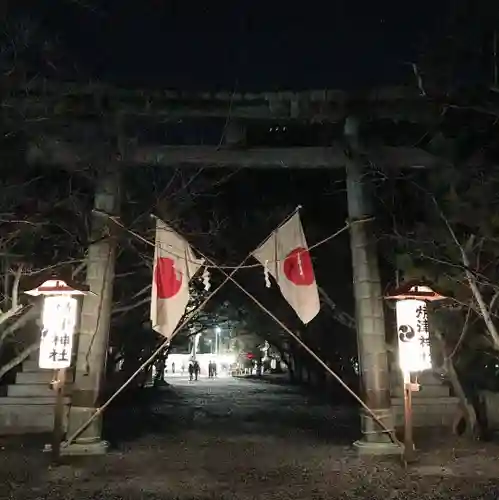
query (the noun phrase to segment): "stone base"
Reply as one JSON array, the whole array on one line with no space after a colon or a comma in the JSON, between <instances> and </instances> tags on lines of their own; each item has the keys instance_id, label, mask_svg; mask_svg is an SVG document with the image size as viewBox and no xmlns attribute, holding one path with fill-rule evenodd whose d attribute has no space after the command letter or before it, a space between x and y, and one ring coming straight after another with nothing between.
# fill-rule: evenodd
<instances>
[{"instance_id":1,"label":"stone base","mask_svg":"<svg viewBox=\"0 0 499 500\"><path fill-rule=\"evenodd\" d=\"M371 442L363 440L357 440L353 444L357 451L360 456L374 455L381 456L387 456L402 455L404 451L403 446L400 446L391 442Z\"/></svg>"},{"instance_id":2,"label":"stone base","mask_svg":"<svg viewBox=\"0 0 499 500\"><path fill-rule=\"evenodd\" d=\"M442 427L446 427L451 428L453 422L456 414L459 408L459 400L455 397L420 397L412 399L413 407L413 416L412 423L415 428ZM404 400L400 397L391 397L393 415L396 427L404 427Z\"/></svg>"},{"instance_id":3,"label":"stone base","mask_svg":"<svg viewBox=\"0 0 499 500\"><path fill-rule=\"evenodd\" d=\"M15 435L31 433L49 433L53 431L54 421L54 397L32 397L0 397L0 435ZM68 411L67 399L65 401L65 422Z\"/></svg>"},{"instance_id":4,"label":"stone base","mask_svg":"<svg viewBox=\"0 0 499 500\"><path fill-rule=\"evenodd\" d=\"M101 455L106 454L109 446L109 442L101 440L100 441L84 442L75 442L66 447L64 441L61 445L60 452L61 456L73 456L96 455ZM51 444L46 444L43 452L50 452L52 448Z\"/></svg>"}]
</instances>

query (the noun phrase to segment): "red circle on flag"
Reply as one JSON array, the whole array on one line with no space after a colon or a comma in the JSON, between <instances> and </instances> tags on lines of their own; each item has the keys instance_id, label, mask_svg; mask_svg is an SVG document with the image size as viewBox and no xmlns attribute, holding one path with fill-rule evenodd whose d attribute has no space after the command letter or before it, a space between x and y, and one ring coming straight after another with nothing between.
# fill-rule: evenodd
<instances>
[{"instance_id":1,"label":"red circle on flag","mask_svg":"<svg viewBox=\"0 0 499 500\"><path fill-rule=\"evenodd\" d=\"M183 278L182 273L177 273L174 264L175 264L173 259L168 257L161 257L157 259L155 271L155 280L157 291L157 297L161 299L167 299L171 298L177 294L181 287Z\"/></svg>"},{"instance_id":2,"label":"red circle on flag","mask_svg":"<svg viewBox=\"0 0 499 500\"><path fill-rule=\"evenodd\" d=\"M308 250L302 247L298 247L291 251L286 257L283 264L284 273L288 280L298 286L310 286L315 280L310 254Z\"/></svg>"}]
</instances>

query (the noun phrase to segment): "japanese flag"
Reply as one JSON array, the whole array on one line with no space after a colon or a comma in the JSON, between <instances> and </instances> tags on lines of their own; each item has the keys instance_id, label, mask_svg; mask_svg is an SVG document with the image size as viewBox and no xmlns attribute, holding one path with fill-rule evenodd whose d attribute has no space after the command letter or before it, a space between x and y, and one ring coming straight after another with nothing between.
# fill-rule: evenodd
<instances>
[{"instance_id":1,"label":"japanese flag","mask_svg":"<svg viewBox=\"0 0 499 500\"><path fill-rule=\"evenodd\" d=\"M284 297L302 321L307 324L317 315L320 309L320 301L313 268L305 237L298 212L284 224L274 231L268 239L256 250L252 254L261 264L268 268L269 272L275 279Z\"/></svg>"},{"instance_id":2,"label":"japanese flag","mask_svg":"<svg viewBox=\"0 0 499 500\"><path fill-rule=\"evenodd\" d=\"M189 244L178 234L160 219L156 219L156 231L150 316L153 329L165 337L171 337L186 309L190 298L189 287L189 282L202 265L203 260L196 258Z\"/></svg>"}]
</instances>

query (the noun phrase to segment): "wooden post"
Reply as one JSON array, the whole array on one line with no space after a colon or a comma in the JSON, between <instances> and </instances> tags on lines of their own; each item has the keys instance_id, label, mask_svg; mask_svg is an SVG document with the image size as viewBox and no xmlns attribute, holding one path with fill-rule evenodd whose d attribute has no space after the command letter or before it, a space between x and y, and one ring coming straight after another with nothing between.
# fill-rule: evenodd
<instances>
[{"instance_id":1,"label":"wooden post","mask_svg":"<svg viewBox=\"0 0 499 500\"><path fill-rule=\"evenodd\" d=\"M413 435L412 406L412 387L410 373L404 373L404 449L404 459L406 463L414 462L415 449Z\"/></svg>"},{"instance_id":2,"label":"wooden post","mask_svg":"<svg viewBox=\"0 0 499 500\"><path fill-rule=\"evenodd\" d=\"M53 384L53 388L56 392L56 396L54 408L54 419L53 436L51 449L52 453L52 460L54 464L60 464L60 459L61 443L64 436L64 392L66 376L66 369L60 369L56 371L56 376Z\"/></svg>"}]
</instances>

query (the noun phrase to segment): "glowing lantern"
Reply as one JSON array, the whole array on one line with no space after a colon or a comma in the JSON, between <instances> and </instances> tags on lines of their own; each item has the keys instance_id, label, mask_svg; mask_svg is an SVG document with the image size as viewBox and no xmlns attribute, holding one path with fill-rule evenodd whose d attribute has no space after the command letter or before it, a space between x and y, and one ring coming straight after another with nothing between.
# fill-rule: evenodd
<instances>
[{"instance_id":1,"label":"glowing lantern","mask_svg":"<svg viewBox=\"0 0 499 500\"><path fill-rule=\"evenodd\" d=\"M388 299L396 300L397 333L399 352L399 366L404 374L432 369L427 302L445 299L445 297L432 290L429 286L412 283L408 283L403 285L386 297Z\"/></svg>"},{"instance_id":2,"label":"glowing lantern","mask_svg":"<svg viewBox=\"0 0 499 500\"><path fill-rule=\"evenodd\" d=\"M412 392L419 390L419 385L411 383L411 373L418 372L432 368L428 322L427 301L445 300L445 297L432 290L429 286L413 282L402 285L385 298L396 300L397 331L399 351L399 365L402 371L404 380L404 454L406 462L413 462L415 450L413 436L412 411Z\"/></svg>"},{"instance_id":3,"label":"glowing lantern","mask_svg":"<svg viewBox=\"0 0 499 500\"><path fill-rule=\"evenodd\" d=\"M60 370L71 366L74 333L76 328L78 315L78 300L73 296L86 294L86 291L72 287L62 280L52 279L45 282L38 287L25 293L34 296L43 296L42 323L39 357L39 367L43 369Z\"/></svg>"},{"instance_id":4,"label":"glowing lantern","mask_svg":"<svg viewBox=\"0 0 499 500\"><path fill-rule=\"evenodd\" d=\"M430 369L432 368L428 322L427 307L425 301L408 299L396 302L397 329L399 352L399 363L400 367L403 372L418 372Z\"/></svg>"}]
</instances>

